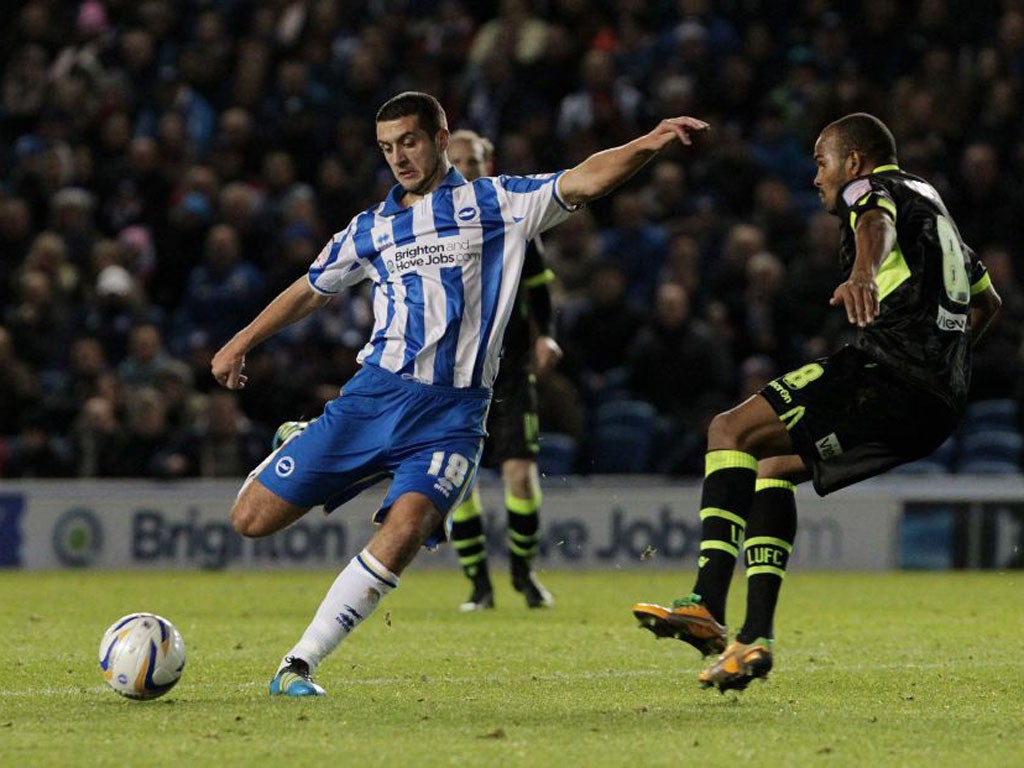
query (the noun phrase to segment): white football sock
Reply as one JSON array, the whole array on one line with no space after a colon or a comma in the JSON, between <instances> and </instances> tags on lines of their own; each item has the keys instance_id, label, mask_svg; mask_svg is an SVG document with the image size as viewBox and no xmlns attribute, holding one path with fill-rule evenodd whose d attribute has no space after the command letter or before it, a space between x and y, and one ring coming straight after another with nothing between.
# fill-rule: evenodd
<instances>
[{"instance_id":1,"label":"white football sock","mask_svg":"<svg viewBox=\"0 0 1024 768\"><path fill-rule=\"evenodd\" d=\"M320 662L335 649L345 637L374 610L382 597L398 586L399 578L364 549L354 558L338 576L320 605L314 618L299 641L288 653L280 666L284 667L291 656L307 661L311 674Z\"/></svg>"}]
</instances>

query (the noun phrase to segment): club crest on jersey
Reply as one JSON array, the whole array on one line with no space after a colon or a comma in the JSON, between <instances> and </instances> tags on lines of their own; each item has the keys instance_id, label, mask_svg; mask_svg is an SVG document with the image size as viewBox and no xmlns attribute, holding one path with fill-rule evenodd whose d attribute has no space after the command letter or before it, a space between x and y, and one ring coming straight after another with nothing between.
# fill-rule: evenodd
<instances>
[{"instance_id":1,"label":"club crest on jersey","mask_svg":"<svg viewBox=\"0 0 1024 768\"><path fill-rule=\"evenodd\" d=\"M275 463L275 471L278 476L283 477L288 477L294 472L295 466L295 462L293 458L289 456L283 456Z\"/></svg>"},{"instance_id":2,"label":"club crest on jersey","mask_svg":"<svg viewBox=\"0 0 1024 768\"><path fill-rule=\"evenodd\" d=\"M381 231L375 238L375 245L377 246L378 250L383 248L390 244L391 238L391 234L386 231Z\"/></svg>"},{"instance_id":3,"label":"club crest on jersey","mask_svg":"<svg viewBox=\"0 0 1024 768\"><path fill-rule=\"evenodd\" d=\"M472 221L477 215L477 211L475 208L467 206L460 209L457 213L457 218L464 222Z\"/></svg>"}]
</instances>

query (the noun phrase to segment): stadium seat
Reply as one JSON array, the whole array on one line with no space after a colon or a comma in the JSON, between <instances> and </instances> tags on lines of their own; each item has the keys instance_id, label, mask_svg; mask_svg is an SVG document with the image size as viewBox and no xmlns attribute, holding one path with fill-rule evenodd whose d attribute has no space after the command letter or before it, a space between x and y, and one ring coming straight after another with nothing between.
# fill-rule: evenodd
<instances>
[{"instance_id":1,"label":"stadium seat","mask_svg":"<svg viewBox=\"0 0 1024 768\"><path fill-rule=\"evenodd\" d=\"M895 474L906 475L938 475L952 473L957 453L957 442L955 437L951 437L943 443L930 455L909 463L898 466L891 471Z\"/></svg>"},{"instance_id":2,"label":"stadium seat","mask_svg":"<svg viewBox=\"0 0 1024 768\"><path fill-rule=\"evenodd\" d=\"M1018 463L1009 461L993 459L989 460L985 459L976 459L963 462L958 469L958 474L972 475L1004 475L1015 476L1021 474L1021 469Z\"/></svg>"},{"instance_id":3,"label":"stadium seat","mask_svg":"<svg viewBox=\"0 0 1024 768\"><path fill-rule=\"evenodd\" d=\"M595 429L599 429L615 427L626 427L651 432L655 431L657 413L653 405L645 401L637 400L617 400L599 405L594 414L594 421Z\"/></svg>"},{"instance_id":4,"label":"stadium seat","mask_svg":"<svg viewBox=\"0 0 1024 768\"><path fill-rule=\"evenodd\" d=\"M653 418L648 426L608 423L596 427L593 434L591 457L593 472L599 474L630 474L643 473L650 470L650 460L655 437Z\"/></svg>"},{"instance_id":5,"label":"stadium seat","mask_svg":"<svg viewBox=\"0 0 1024 768\"><path fill-rule=\"evenodd\" d=\"M575 472L578 449L577 440L570 435L552 432L541 434L539 440L538 466L541 473L545 475L567 475Z\"/></svg>"},{"instance_id":6,"label":"stadium seat","mask_svg":"<svg viewBox=\"0 0 1024 768\"><path fill-rule=\"evenodd\" d=\"M964 436L961 443L960 462L960 471L963 471L962 465L970 462L991 460L1008 462L1019 465L1024 444L1024 437L1018 432L1001 430L976 431Z\"/></svg>"},{"instance_id":7,"label":"stadium seat","mask_svg":"<svg viewBox=\"0 0 1024 768\"><path fill-rule=\"evenodd\" d=\"M981 431L995 430L1012 431L1018 431L1020 427L1018 402L1012 399L988 399L967 404L964 414L961 431L965 435Z\"/></svg>"},{"instance_id":8,"label":"stadium seat","mask_svg":"<svg viewBox=\"0 0 1024 768\"><path fill-rule=\"evenodd\" d=\"M951 472L949 465L928 457L922 459L895 467L891 472L894 474L905 475L940 475L947 474Z\"/></svg>"},{"instance_id":9,"label":"stadium seat","mask_svg":"<svg viewBox=\"0 0 1024 768\"><path fill-rule=\"evenodd\" d=\"M952 436L939 446L930 456L926 457L927 461L936 462L942 464L946 471L951 471L955 463L958 445L955 436Z\"/></svg>"},{"instance_id":10,"label":"stadium seat","mask_svg":"<svg viewBox=\"0 0 1024 768\"><path fill-rule=\"evenodd\" d=\"M601 386L595 389L593 396L594 403L598 406L607 403L628 400L631 396L628 388L629 370L623 367L609 369L603 376Z\"/></svg>"}]
</instances>

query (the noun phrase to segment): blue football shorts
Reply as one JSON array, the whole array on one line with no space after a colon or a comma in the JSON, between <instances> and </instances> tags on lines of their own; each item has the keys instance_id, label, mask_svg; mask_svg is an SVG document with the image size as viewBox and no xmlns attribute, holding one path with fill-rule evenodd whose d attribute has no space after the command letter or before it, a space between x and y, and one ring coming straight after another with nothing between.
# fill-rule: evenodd
<instances>
[{"instance_id":1,"label":"blue football shorts","mask_svg":"<svg viewBox=\"0 0 1024 768\"><path fill-rule=\"evenodd\" d=\"M367 364L345 385L340 396L326 405L323 415L268 458L256 476L263 485L283 499L301 508L322 505L329 514L370 486L392 477L391 487L373 521L381 523L394 502L404 493L417 492L427 496L445 519L460 504L472 486L482 451L491 390L427 385ZM437 533L427 545L436 544L443 536Z\"/></svg>"}]
</instances>

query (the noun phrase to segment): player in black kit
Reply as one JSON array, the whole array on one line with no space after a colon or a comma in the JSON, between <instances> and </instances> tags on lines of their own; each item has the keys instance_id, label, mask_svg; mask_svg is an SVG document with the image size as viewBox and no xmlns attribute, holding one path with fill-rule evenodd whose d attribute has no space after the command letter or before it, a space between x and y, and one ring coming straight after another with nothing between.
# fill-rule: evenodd
<instances>
[{"instance_id":1,"label":"player in black kit","mask_svg":"<svg viewBox=\"0 0 1024 768\"><path fill-rule=\"evenodd\" d=\"M841 220L840 263L846 279L835 289L830 304L843 308L857 331L854 344L772 381L757 395L711 421L701 508L702 537L697 580L691 594L668 607L643 603L633 605L636 618L659 637L674 636L717 658L697 679L706 687L743 689L754 678L764 677L772 667L773 616L796 530L795 484L810 479L821 496L931 453L952 433L963 409L970 376L970 346L981 336L1001 304L985 268L961 237L938 193L929 183L898 168L894 138L886 126L873 116L857 112L826 126L813 149L818 171L814 181L825 207ZM742 540L748 587L746 620L733 642L727 645L725 610L727 592Z\"/></svg>"},{"instance_id":2,"label":"player in black kit","mask_svg":"<svg viewBox=\"0 0 1024 768\"><path fill-rule=\"evenodd\" d=\"M486 427L488 433L481 464L487 467L500 467L503 477L508 524L507 541L513 587L524 596L527 605L532 608L553 606L553 597L538 580L531 566L539 544L539 511L542 498L536 461L539 431L534 369L541 374L555 365L563 354L551 335L552 307L547 285L554 277L543 261L540 239L536 237L528 246L515 306L504 335L502 357ZM454 511L451 541L459 557L460 566L473 584L470 598L459 607L464 611L494 608L494 595L488 567L479 491L475 487L466 502ZM493 146L473 131L461 130L451 134L448 152L452 164L470 181L493 172Z\"/></svg>"}]
</instances>

